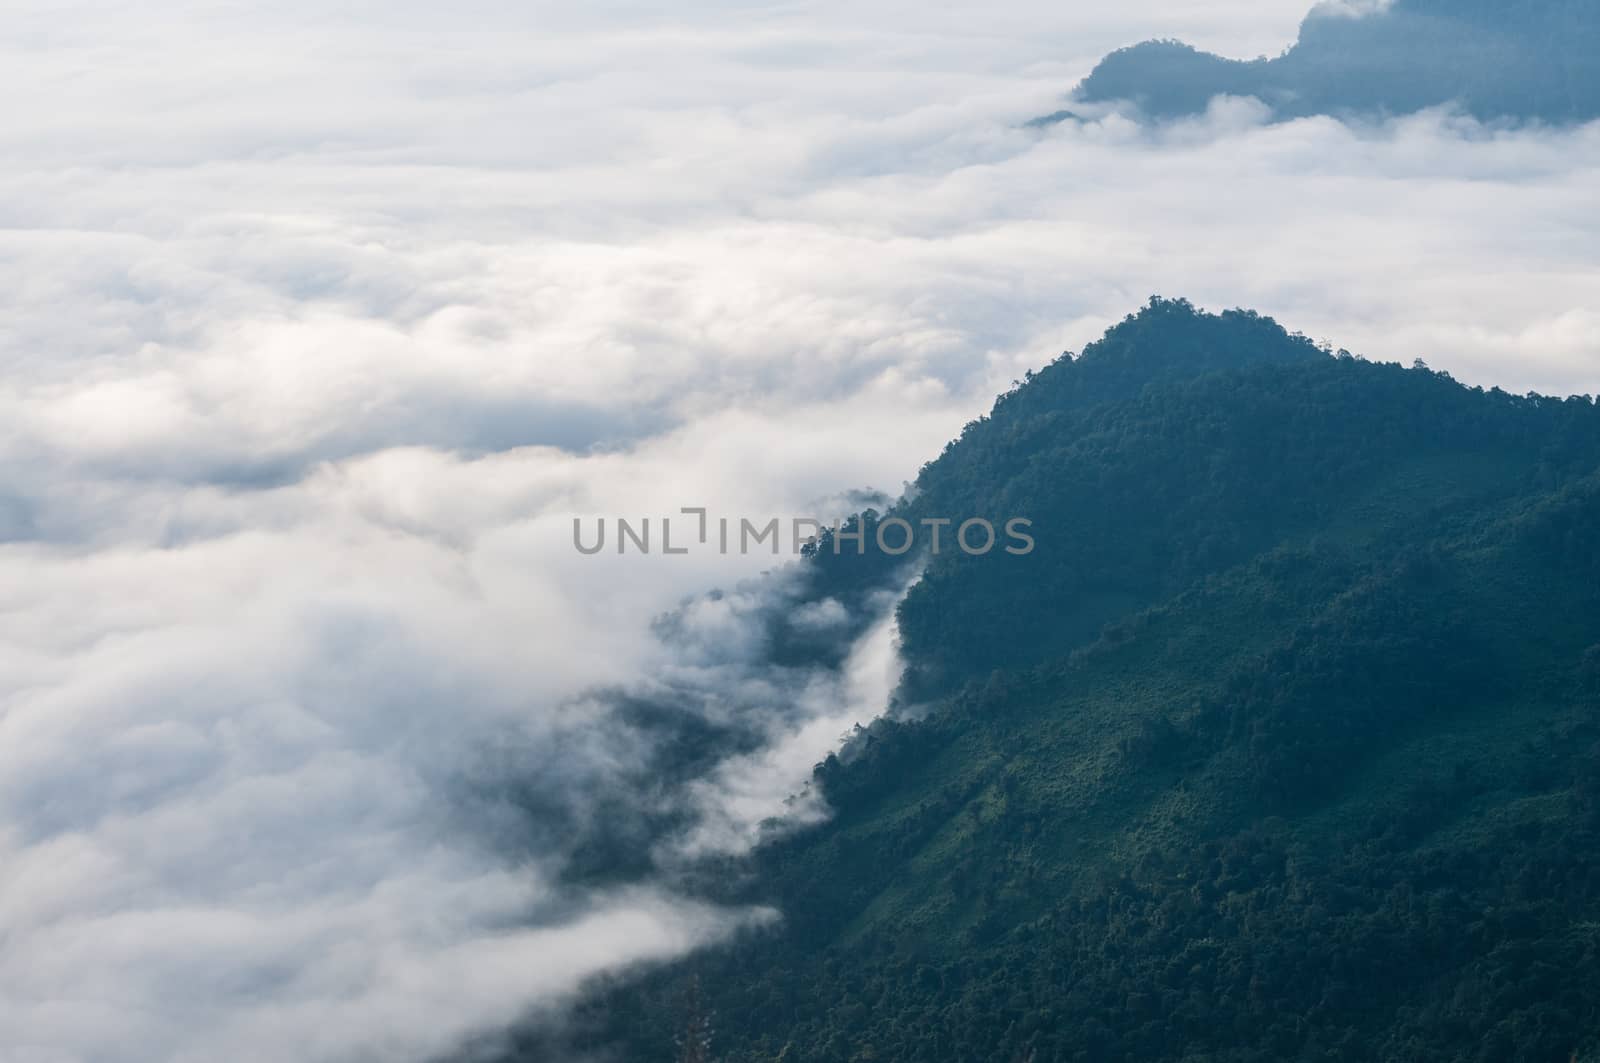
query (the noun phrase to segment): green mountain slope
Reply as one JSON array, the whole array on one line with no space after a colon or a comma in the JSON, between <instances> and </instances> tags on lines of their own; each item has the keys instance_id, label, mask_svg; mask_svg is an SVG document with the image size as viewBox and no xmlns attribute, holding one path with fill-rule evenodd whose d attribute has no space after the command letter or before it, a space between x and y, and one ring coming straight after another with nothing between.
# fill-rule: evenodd
<instances>
[{"instance_id":1,"label":"green mountain slope","mask_svg":"<svg viewBox=\"0 0 1600 1063\"><path fill-rule=\"evenodd\" d=\"M571 1050L613 1049L626 1059L670 1058L688 972L715 1013L714 1057L723 1060L1569 1060L1600 1028L1600 544L1600 412L1588 398L1553 400L1466 388L1440 373L1331 355L1254 314L1203 315L1184 302L1155 301L1083 353L1033 375L921 472L916 493L890 516L1029 516L1038 548L1028 555L940 553L899 609L908 668L899 718L877 722L817 770L835 819L761 851L754 866L714 869L720 899L775 904L785 915L779 929L598 994L577 1022ZM812 562L820 594L884 580L894 559L833 553L827 541Z\"/></svg>"}]
</instances>

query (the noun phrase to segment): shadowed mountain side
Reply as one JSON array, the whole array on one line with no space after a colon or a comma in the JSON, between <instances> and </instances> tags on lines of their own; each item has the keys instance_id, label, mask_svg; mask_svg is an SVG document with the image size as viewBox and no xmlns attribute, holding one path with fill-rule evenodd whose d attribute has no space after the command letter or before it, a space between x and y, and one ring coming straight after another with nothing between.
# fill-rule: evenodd
<instances>
[{"instance_id":1,"label":"shadowed mountain side","mask_svg":"<svg viewBox=\"0 0 1600 1063\"><path fill-rule=\"evenodd\" d=\"M1482 120L1517 119L1559 124L1588 121L1600 115L1600 67L1592 58L1600 52L1600 6L1586 0L1398 0L1383 9L1353 12L1348 5L1320 4L1303 22L1297 42L1281 56L1245 61L1228 59L1170 40L1146 42L1109 54L1077 88L1072 99L1084 104L1129 100L1150 118L1169 119L1202 113L1216 95L1257 97L1281 120L1310 115L1399 115L1449 103ZM1073 117L1065 111L1037 121L1041 124Z\"/></svg>"}]
</instances>

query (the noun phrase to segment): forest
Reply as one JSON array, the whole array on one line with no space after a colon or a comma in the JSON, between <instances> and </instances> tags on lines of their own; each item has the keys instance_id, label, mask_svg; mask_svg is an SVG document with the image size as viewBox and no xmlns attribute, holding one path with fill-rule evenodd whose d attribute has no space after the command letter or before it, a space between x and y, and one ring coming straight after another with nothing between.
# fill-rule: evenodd
<instances>
[{"instance_id":1,"label":"forest","mask_svg":"<svg viewBox=\"0 0 1600 1063\"><path fill-rule=\"evenodd\" d=\"M934 556L898 608L907 671L892 709L815 769L832 820L765 845L752 859L705 867L700 889L719 902L772 904L782 922L678 964L601 982L560 1032L527 1029L511 1054L520 1059L880 1061L1572 1061L1600 1049L1600 414L1591 397L1549 398L1468 387L1424 365L1376 363L1314 343L1253 312L1204 313L1182 300L1155 299L1078 355L1065 355L1020 382L923 469L907 498L859 522L951 512L1028 514L1039 546L1030 555ZM819 549L803 562L817 600L891 584L904 559Z\"/></svg>"}]
</instances>

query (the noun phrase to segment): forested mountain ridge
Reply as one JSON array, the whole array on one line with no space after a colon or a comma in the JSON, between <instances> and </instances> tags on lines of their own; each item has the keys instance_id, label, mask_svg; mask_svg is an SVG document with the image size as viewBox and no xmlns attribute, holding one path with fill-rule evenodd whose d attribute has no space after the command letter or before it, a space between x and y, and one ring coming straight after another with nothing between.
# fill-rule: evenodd
<instances>
[{"instance_id":1,"label":"forested mountain ridge","mask_svg":"<svg viewBox=\"0 0 1600 1063\"><path fill-rule=\"evenodd\" d=\"M1600 7L1586 0L1396 0L1391 5L1320 3L1303 22L1297 42L1280 56L1246 61L1227 59L1172 40L1149 41L1109 54L1077 88L1072 97L1086 104L1125 99L1137 103L1145 115L1159 119L1201 113L1217 95L1253 96L1267 104L1278 119L1320 114L1398 115L1451 103L1480 119L1527 119L1559 124L1600 118L1600 70L1592 59L1600 50Z\"/></svg>"},{"instance_id":2,"label":"forested mountain ridge","mask_svg":"<svg viewBox=\"0 0 1600 1063\"><path fill-rule=\"evenodd\" d=\"M717 899L777 906L782 926L667 970L600 989L568 1031L567 1051L672 1059L688 976L715 1017L711 1059L754 1060L1566 1060L1600 1042L1600 550L1600 412L1586 396L1560 400L1468 388L1439 373L1332 354L1252 313L1202 314L1185 302L1156 300L1076 358L1064 357L1020 384L925 468L894 516L1029 516L1038 548L1028 555L941 553L899 606L908 673L897 716L874 723L816 772L835 818L707 878ZM818 596L883 582L894 559L821 549L809 560Z\"/></svg>"}]
</instances>

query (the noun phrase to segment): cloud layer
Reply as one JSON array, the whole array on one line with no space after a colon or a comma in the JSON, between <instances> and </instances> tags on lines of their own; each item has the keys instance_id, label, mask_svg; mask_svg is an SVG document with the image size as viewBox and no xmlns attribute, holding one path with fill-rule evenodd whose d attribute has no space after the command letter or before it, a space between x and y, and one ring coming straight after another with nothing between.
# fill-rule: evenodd
<instances>
[{"instance_id":1,"label":"cloud layer","mask_svg":"<svg viewBox=\"0 0 1600 1063\"><path fill-rule=\"evenodd\" d=\"M759 634L796 601L770 556L578 557L571 516L654 516L694 505L755 517L796 514L848 487L896 490L1003 386L1161 291L1214 307L1246 305L1371 357L1426 360L1469 381L1557 391L1596 391L1599 130L1503 132L1438 113L1361 129L1319 119L1268 126L1252 101L1218 100L1205 118L1152 133L1114 117L1039 132L1023 129L1110 48L1163 31L1233 54L1275 51L1293 37L1303 3L1134 4L1111 16L1040 4L920 6L874 3L637 5L201 6L159 17L111 3L22 6L0 72L8 96L36 102L1 131L0 344L0 1055L25 1061L424 1059L565 999L590 974L679 954L780 914L712 909L680 891L671 869L691 854L748 847L768 817L816 818L824 809L789 797L842 730L882 709L891 669L888 628L846 614L856 650L842 669L774 667ZM658 733L622 712L631 697L731 730L741 752L654 791ZM675 814L645 873L602 885L573 878L575 854L626 814ZM840 613L813 605L806 620L824 630Z\"/></svg>"}]
</instances>

